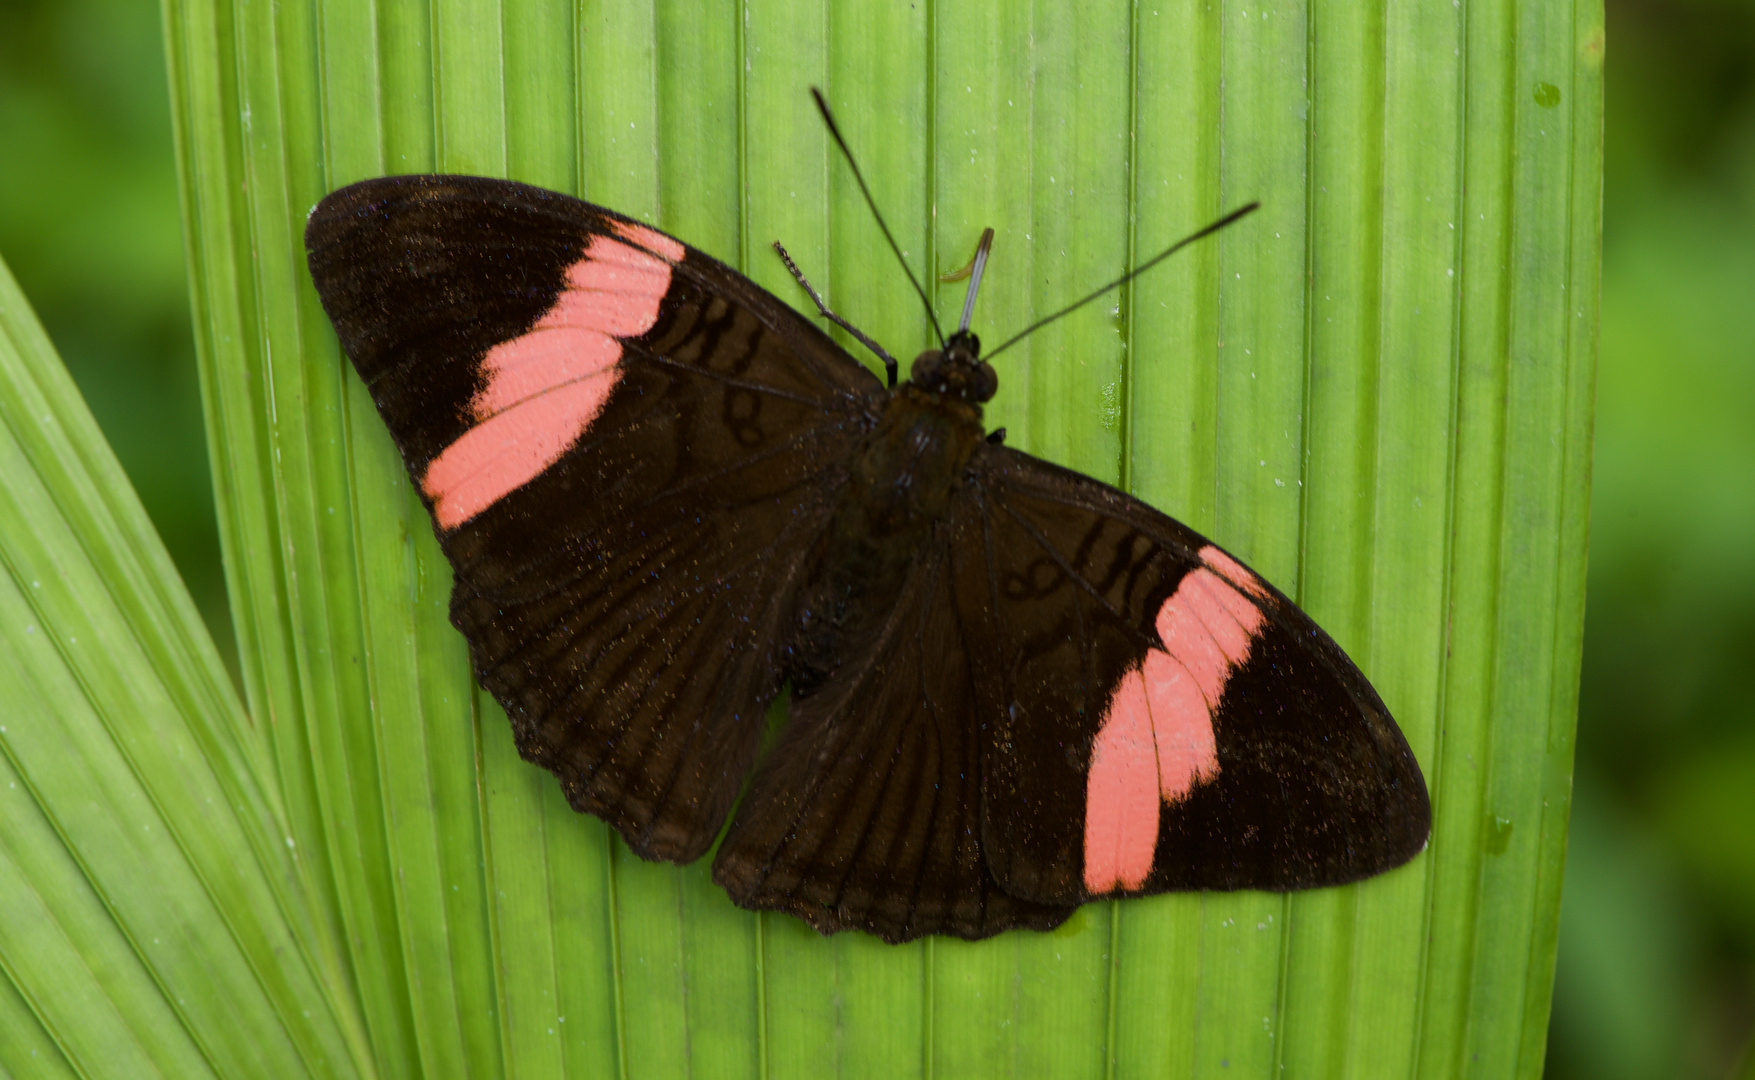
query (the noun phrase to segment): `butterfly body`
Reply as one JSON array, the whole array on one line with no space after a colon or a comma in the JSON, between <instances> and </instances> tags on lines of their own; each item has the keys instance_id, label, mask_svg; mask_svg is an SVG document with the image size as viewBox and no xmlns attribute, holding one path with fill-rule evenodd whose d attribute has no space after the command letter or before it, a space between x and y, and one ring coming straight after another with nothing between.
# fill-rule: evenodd
<instances>
[{"instance_id":1,"label":"butterfly body","mask_svg":"<svg viewBox=\"0 0 1755 1080\"><path fill-rule=\"evenodd\" d=\"M847 489L842 495L835 528L875 537L918 537L924 529L945 518L972 455L984 441L979 408L960 401L944 400L909 383L900 387L884 408L870 439L855 451Z\"/></svg>"},{"instance_id":2,"label":"butterfly body","mask_svg":"<svg viewBox=\"0 0 1755 1080\"><path fill-rule=\"evenodd\" d=\"M933 932L969 937L1054 926L1089 899L1193 888L1299 888L1353 881L1404 862L1424 846L1431 814L1419 768L1375 691L1336 645L1283 595L1205 538L1124 493L989 440L980 413L998 381L966 332L916 359L909 381L890 389L801 316L710 256L604 208L508 181L424 175L367 181L331 194L313 212L306 236L317 291L399 447L455 573L452 613L482 684L504 705L522 756L555 772L572 806L605 819L643 857L688 862L719 843L713 875L741 906L792 912L824 932L858 928L897 942ZM769 705L790 686L789 714L772 745L762 746Z\"/></svg>"},{"instance_id":3,"label":"butterfly body","mask_svg":"<svg viewBox=\"0 0 1755 1080\"><path fill-rule=\"evenodd\" d=\"M869 638L899 591L909 566L942 526L971 450L980 440L979 429L971 436L969 420L920 399L925 396L906 383L889 401L868 439L856 448L824 539L821 562L801 591L795 620L798 632L787 674L797 693L819 684L845 657L859 653L854 643Z\"/></svg>"}]
</instances>

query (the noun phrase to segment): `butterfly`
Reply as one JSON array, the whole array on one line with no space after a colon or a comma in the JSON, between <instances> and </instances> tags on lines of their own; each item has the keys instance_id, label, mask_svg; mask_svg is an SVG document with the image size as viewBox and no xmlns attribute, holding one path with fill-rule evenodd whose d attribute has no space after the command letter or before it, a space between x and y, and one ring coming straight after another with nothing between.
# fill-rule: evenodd
<instances>
[{"instance_id":1,"label":"butterfly","mask_svg":"<svg viewBox=\"0 0 1755 1080\"><path fill-rule=\"evenodd\" d=\"M367 180L329 194L310 214L306 235L310 273L342 346L378 406L455 572L450 617L467 641L476 678L504 706L522 757L555 773L572 807L604 819L644 859L692 862L717 845L712 876L741 907L791 912L825 934L855 928L895 943L934 933L978 940L1013 928L1052 929L1087 901L1179 890L1298 889L1352 882L1406 862L1425 846L1431 820L1418 763L1376 692L1339 647L1282 593L1213 542L1120 490L1008 447L981 424L996 378L965 323L888 386L803 316L723 263L639 221L558 193L499 179L422 174ZM790 687L789 713L770 735L769 706Z\"/></svg>"}]
</instances>

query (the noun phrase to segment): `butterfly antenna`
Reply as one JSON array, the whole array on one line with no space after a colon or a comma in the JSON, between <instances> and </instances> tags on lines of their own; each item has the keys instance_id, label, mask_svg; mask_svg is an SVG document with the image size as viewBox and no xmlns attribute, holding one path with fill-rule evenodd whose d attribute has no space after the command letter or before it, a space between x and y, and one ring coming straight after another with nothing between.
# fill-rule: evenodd
<instances>
[{"instance_id":1,"label":"butterfly antenna","mask_svg":"<svg viewBox=\"0 0 1755 1080\"><path fill-rule=\"evenodd\" d=\"M996 356L1032 333L1141 275L1184 247L1216 232L1259 209L1260 201L1252 201L1178 241L1164 251L1115 280L1097 289L1064 308L1035 322L987 354L985 359L990 362Z\"/></svg>"},{"instance_id":2,"label":"butterfly antenna","mask_svg":"<svg viewBox=\"0 0 1755 1080\"><path fill-rule=\"evenodd\" d=\"M822 316L842 328L863 344L878 357L885 366L889 388L894 389L897 382L898 362L880 345L845 319L832 311L795 263L780 241L773 241L772 246L786 267L817 307Z\"/></svg>"},{"instance_id":3,"label":"butterfly antenna","mask_svg":"<svg viewBox=\"0 0 1755 1080\"><path fill-rule=\"evenodd\" d=\"M945 347L945 339L934 312L932 303L913 274L880 212L846 142L841 133L820 90L812 86L810 91L829 131L846 160L877 223L908 278L923 303L941 348Z\"/></svg>"},{"instance_id":4,"label":"butterfly antenna","mask_svg":"<svg viewBox=\"0 0 1755 1080\"><path fill-rule=\"evenodd\" d=\"M966 273L970 280L957 332L961 334L967 331L970 325L977 294L991 249L995 231L989 227L984 230L972 261L966 271L953 276L948 280L954 280Z\"/></svg>"}]
</instances>

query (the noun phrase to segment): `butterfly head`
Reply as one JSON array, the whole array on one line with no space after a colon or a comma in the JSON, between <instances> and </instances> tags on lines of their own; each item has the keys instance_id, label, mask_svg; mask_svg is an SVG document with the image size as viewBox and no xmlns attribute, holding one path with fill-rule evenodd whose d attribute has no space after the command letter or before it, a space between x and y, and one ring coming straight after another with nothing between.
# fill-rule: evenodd
<instances>
[{"instance_id":1,"label":"butterfly head","mask_svg":"<svg viewBox=\"0 0 1755 1080\"><path fill-rule=\"evenodd\" d=\"M990 400L997 391L997 376L992 367L980 359L980 343L977 336L966 330L959 330L948 339L944 350L928 350L920 354L912 364L910 382L920 388L936 394L977 404Z\"/></svg>"}]
</instances>

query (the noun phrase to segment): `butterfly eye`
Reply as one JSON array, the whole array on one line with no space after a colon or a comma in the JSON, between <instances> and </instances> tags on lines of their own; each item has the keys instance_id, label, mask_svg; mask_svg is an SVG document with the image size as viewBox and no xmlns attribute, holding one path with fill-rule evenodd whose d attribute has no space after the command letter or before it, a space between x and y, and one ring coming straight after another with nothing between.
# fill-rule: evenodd
<instances>
[{"instance_id":1,"label":"butterfly eye","mask_svg":"<svg viewBox=\"0 0 1755 1080\"><path fill-rule=\"evenodd\" d=\"M977 403L983 403L990 400L996 394L998 384L997 375L990 365L984 362L976 367L970 389L969 399Z\"/></svg>"}]
</instances>

